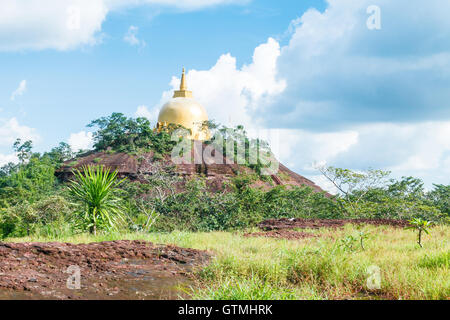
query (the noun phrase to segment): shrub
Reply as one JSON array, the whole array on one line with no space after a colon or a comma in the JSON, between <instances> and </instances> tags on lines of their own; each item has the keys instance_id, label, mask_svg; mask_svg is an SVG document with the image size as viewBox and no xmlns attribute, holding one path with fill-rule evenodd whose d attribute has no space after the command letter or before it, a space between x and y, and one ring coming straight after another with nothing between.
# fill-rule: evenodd
<instances>
[{"instance_id":1,"label":"shrub","mask_svg":"<svg viewBox=\"0 0 450 320\"><path fill-rule=\"evenodd\" d=\"M81 204L82 208L85 225L91 233L96 234L98 228L116 229L122 219L120 209L120 199L117 194L117 188L124 180L117 180L117 171L110 172L110 169L100 166L90 167L83 167L82 172L76 169L74 172L75 179L70 182L69 191L76 201Z\"/></svg>"},{"instance_id":2,"label":"shrub","mask_svg":"<svg viewBox=\"0 0 450 320\"><path fill-rule=\"evenodd\" d=\"M0 216L0 235L2 238L9 237L19 237L29 235L36 232L39 228L59 228L69 222L74 222L74 206L61 196L57 195L53 195L42 199L36 202L31 204L27 202L22 203L4 210Z\"/></svg>"}]
</instances>

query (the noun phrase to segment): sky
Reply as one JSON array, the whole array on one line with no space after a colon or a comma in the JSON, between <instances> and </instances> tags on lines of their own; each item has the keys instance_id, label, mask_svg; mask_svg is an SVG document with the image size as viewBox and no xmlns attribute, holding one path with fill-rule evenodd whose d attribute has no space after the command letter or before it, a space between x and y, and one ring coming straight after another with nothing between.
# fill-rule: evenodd
<instances>
[{"instance_id":1,"label":"sky","mask_svg":"<svg viewBox=\"0 0 450 320\"><path fill-rule=\"evenodd\" d=\"M85 127L93 120L119 111L129 116L146 116L155 124L159 109L179 83L181 68L186 67L188 87L208 112L210 118L229 126L243 124L249 131L267 135L279 160L295 171L308 177L331 192L331 186L318 173L314 166L324 164L358 170L373 168L392 171L392 177L413 176L423 179L428 189L433 183L450 184L450 18L450 2L438 0L282 0L23 0L0 0L0 166L16 159L11 146L17 138L33 140L36 151L47 151L63 140L77 150L92 145L90 128Z\"/></svg>"}]
</instances>

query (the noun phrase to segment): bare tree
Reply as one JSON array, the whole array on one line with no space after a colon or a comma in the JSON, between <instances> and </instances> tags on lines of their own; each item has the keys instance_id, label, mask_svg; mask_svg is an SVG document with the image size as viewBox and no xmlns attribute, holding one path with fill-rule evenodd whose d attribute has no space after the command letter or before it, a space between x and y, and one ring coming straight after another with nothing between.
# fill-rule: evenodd
<instances>
[{"instance_id":1,"label":"bare tree","mask_svg":"<svg viewBox=\"0 0 450 320\"><path fill-rule=\"evenodd\" d=\"M156 221L161 214L155 210L157 204L161 205L168 199L175 196L177 184L181 181L181 177L176 173L174 165L160 161L156 162L145 158L139 168L137 175L138 180L149 185L149 192L143 197L137 200L137 208L148 217L143 227L144 231L149 231L151 227Z\"/></svg>"}]
</instances>

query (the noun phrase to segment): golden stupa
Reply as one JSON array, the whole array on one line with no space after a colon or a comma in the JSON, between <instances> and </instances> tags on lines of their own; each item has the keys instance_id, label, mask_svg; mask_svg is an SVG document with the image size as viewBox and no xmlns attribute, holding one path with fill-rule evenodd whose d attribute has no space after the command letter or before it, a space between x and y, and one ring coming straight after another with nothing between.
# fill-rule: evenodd
<instances>
[{"instance_id":1,"label":"golden stupa","mask_svg":"<svg viewBox=\"0 0 450 320\"><path fill-rule=\"evenodd\" d=\"M158 117L157 130L160 131L170 124L180 125L191 130L191 134L188 138L195 140L209 140L209 132L208 128L204 126L206 120L208 122L208 116L206 111L203 106L196 102L193 98L192 92L187 90L185 75L185 69L183 69L180 86L180 90L175 91L172 99L162 106Z\"/></svg>"}]
</instances>

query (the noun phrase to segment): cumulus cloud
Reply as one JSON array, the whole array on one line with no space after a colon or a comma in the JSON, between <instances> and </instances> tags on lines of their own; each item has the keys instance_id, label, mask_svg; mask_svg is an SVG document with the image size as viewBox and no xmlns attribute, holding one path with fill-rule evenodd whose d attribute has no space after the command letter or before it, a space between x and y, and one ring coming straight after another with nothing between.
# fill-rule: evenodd
<instances>
[{"instance_id":1,"label":"cumulus cloud","mask_svg":"<svg viewBox=\"0 0 450 320\"><path fill-rule=\"evenodd\" d=\"M11 94L10 100L13 101L17 98L16 97L20 96L24 94L27 88L27 82L26 80L22 80L19 84L18 88Z\"/></svg>"},{"instance_id":2,"label":"cumulus cloud","mask_svg":"<svg viewBox=\"0 0 450 320\"><path fill-rule=\"evenodd\" d=\"M312 9L291 23L287 33L292 38L282 48L277 41L270 39L255 49L253 60L249 65L237 69L235 57L224 53L210 70L190 70L187 74L188 87L194 92L194 97L207 108L210 118L228 125L242 124L251 129L270 128L270 135L278 138L271 140L278 158L286 165L307 176L333 193L333 187L314 170L313 163L321 163L358 170L378 168L392 171L394 177L414 175L423 179L430 188L432 183L449 183L450 157L450 90L450 42L442 40L450 38L450 21L445 17L450 5L437 0L426 2L400 0L396 1L380 0L329 0L327 9L323 12ZM368 30L366 22L368 18L367 9L371 5L379 5L382 22L380 30ZM178 87L180 78L174 77L171 82L171 90L164 92L159 105L147 111L155 113L160 105L171 97L172 91Z\"/></svg>"},{"instance_id":3,"label":"cumulus cloud","mask_svg":"<svg viewBox=\"0 0 450 320\"><path fill-rule=\"evenodd\" d=\"M279 132L278 136L277 157L289 167L294 167L302 171L314 171L314 163L328 163L333 160L341 154L345 153L353 146L359 142L359 132L355 130L340 131L332 132L325 132L321 133L298 129L271 129Z\"/></svg>"},{"instance_id":4,"label":"cumulus cloud","mask_svg":"<svg viewBox=\"0 0 450 320\"><path fill-rule=\"evenodd\" d=\"M406 176L413 175L423 177L429 182L449 184L450 167L448 161L450 154L450 121L435 121L429 122L402 124L385 123L362 126L356 129L359 133L359 140L358 144L349 149L347 153L336 158L335 162L341 166L362 168L368 166L390 170L397 176Z\"/></svg>"},{"instance_id":5,"label":"cumulus cloud","mask_svg":"<svg viewBox=\"0 0 450 320\"><path fill-rule=\"evenodd\" d=\"M280 53L280 45L270 37L267 42L254 49L253 60L250 64L238 68L236 64L236 58L228 54L222 55L213 67L206 71L189 70L186 75L186 79L189 90L193 91L194 97L198 102L207 107L210 118L224 124L242 124L249 128L257 126L257 119L252 119L252 114L258 110L259 103L270 100L270 97L283 91L285 87L284 81L275 80L276 66L276 61ZM171 89L163 93L159 104L151 110L155 110L172 97L174 90L178 90L181 78L173 77L170 83Z\"/></svg>"},{"instance_id":6,"label":"cumulus cloud","mask_svg":"<svg viewBox=\"0 0 450 320\"><path fill-rule=\"evenodd\" d=\"M322 133L311 132L306 140L292 139L293 143L288 146L289 150L294 150L281 159L291 162L291 167L307 175L325 188L330 187L324 179L317 179L317 171L310 165L314 162L320 162L339 167L363 170L370 168L378 168L391 171L393 177L412 176L418 177L424 180L429 189L433 183L450 184L450 164L450 121L436 121L428 122L403 124L397 123L375 123L355 126L346 133L328 133L324 142ZM297 129L290 129L290 134L295 137Z\"/></svg>"},{"instance_id":7,"label":"cumulus cloud","mask_svg":"<svg viewBox=\"0 0 450 320\"><path fill-rule=\"evenodd\" d=\"M74 48L80 45L92 45L99 41L98 33L101 29L102 23L105 19L108 9L104 0L93 0L89 1L79 0L61 0L57 1L47 0L31 0L25 1L5 0L0 3L0 51L11 51L29 49L33 49L38 50L50 48L60 50L65 50Z\"/></svg>"},{"instance_id":8,"label":"cumulus cloud","mask_svg":"<svg viewBox=\"0 0 450 320\"><path fill-rule=\"evenodd\" d=\"M20 125L16 118L12 118L10 119L0 119L0 147L10 147L14 143L17 138L19 138L24 141L27 140L31 140L34 142L41 140L35 129L24 125Z\"/></svg>"},{"instance_id":9,"label":"cumulus cloud","mask_svg":"<svg viewBox=\"0 0 450 320\"><path fill-rule=\"evenodd\" d=\"M71 134L68 140L68 143L73 151L77 152L81 150L86 150L92 148L93 144L93 136L92 132L80 131L81 132Z\"/></svg>"},{"instance_id":10,"label":"cumulus cloud","mask_svg":"<svg viewBox=\"0 0 450 320\"><path fill-rule=\"evenodd\" d=\"M329 165L356 170L365 170L369 168L383 169L392 172L392 177L397 178L404 176L411 176L418 177L424 180L427 188L431 188L433 183L440 184L450 184L450 166L450 121L434 121L432 122L410 123L374 123L354 126L344 131L319 132L299 129L273 129L269 132L276 131L275 138L271 143L278 159L290 168L303 174L331 193L336 193L335 189L329 181L320 175L316 169L316 165Z\"/></svg>"},{"instance_id":11,"label":"cumulus cloud","mask_svg":"<svg viewBox=\"0 0 450 320\"><path fill-rule=\"evenodd\" d=\"M152 124L156 124L157 121L160 108L160 106L155 106L149 110L149 109L147 106L143 105L139 106L138 106L137 110L135 113L135 117L143 117L148 119Z\"/></svg>"},{"instance_id":12,"label":"cumulus cloud","mask_svg":"<svg viewBox=\"0 0 450 320\"><path fill-rule=\"evenodd\" d=\"M109 12L124 9L131 6L150 5L172 7L187 10L195 10L222 4L246 3L242 0L88 0L29 0L25 1L3 0L0 3L0 51L35 50L49 49L68 50L84 45L93 45L99 43L102 37L101 28Z\"/></svg>"},{"instance_id":13,"label":"cumulus cloud","mask_svg":"<svg viewBox=\"0 0 450 320\"><path fill-rule=\"evenodd\" d=\"M264 109L270 116L266 120L267 125L325 130L366 122L401 122L450 119L450 42L443 40L450 38L450 21L445 15L450 9L450 4L437 0L426 1L390 0L329 0L327 8L323 13L311 8L290 26L294 30L288 44L282 48L277 63L277 77L287 80L286 90ZM382 24L380 30L368 30L366 23L368 18L367 9L372 4L380 7Z\"/></svg>"},{"instance_id":14,"label":"cumulus cloud","mask_svg":"<svg viewBox=\"0 0 450 320\"><path fill-rule=\"evenodd\" d=\"M12 162L13 163L17 163L18 161L18 159L16 155L14 154L1 154L0 152L0 167Z\"/></svg>"}]
</instances>

